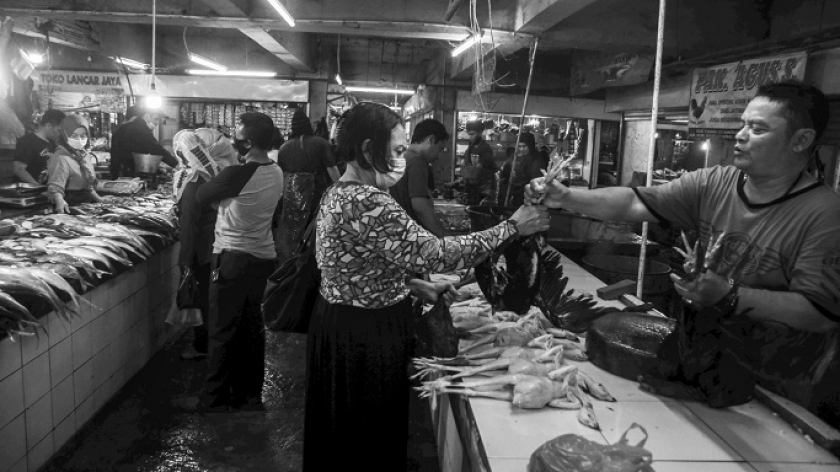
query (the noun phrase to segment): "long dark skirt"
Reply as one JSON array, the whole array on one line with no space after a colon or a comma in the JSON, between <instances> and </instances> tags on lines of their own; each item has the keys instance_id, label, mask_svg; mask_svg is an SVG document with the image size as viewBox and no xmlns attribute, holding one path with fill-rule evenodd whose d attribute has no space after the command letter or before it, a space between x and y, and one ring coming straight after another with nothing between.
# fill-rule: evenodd
<instances>
[{"instance_id":1,"label":"long dark skirt","mask_svg":"<svg viewBox=\"0 0 840 472\"><path fill-rule=\"evenodd\" d=\"M410 392L407 369L410 353L410 327L411 301L407 299L385 309L366 309L343 305L331 305L320 296L310 323L307 348L307 380L304 443L304 470L310 472L336 470L403 471L406 467L409 396Z\"/></svg>"}]
</instances>

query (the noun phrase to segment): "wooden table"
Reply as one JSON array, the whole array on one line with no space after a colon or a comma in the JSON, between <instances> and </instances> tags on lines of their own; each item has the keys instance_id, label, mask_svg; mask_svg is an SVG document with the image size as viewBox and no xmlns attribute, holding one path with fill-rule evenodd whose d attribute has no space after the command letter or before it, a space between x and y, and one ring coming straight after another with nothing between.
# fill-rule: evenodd
<instances>
[{"instance_id":1,"label":"wooden table","mask_svg":"<svg viewBox=\"0 0 840 472\"><path fill-rule=\"evenodd\" d=\"M593 401L601 432L582 426L576 419L577 412L557 409L526 410L513 408L510 403L487 399L469 399L457 396L439 396L433 414L442 472L479 471L506 472L525 472L532 452L545 442L563 434L573 433L603 444L615 442L634 421L645 427L650 436L645 447L653 454L653 468L659 472L840 472L840 460L822 448L813 444L784 420L757 401L734 407L717 410L700 403L675 400L654 396L640 390L637 384L611 374L587 362L581 362L580 368L605 385L616 399L616 404ZM569 278L569 287L593 295L604 283L564 256L564 272ZM631 433L631 444L642 437ZM601 301L606 305L621 306L617 302Z\"/></svg>"}]
</instances>

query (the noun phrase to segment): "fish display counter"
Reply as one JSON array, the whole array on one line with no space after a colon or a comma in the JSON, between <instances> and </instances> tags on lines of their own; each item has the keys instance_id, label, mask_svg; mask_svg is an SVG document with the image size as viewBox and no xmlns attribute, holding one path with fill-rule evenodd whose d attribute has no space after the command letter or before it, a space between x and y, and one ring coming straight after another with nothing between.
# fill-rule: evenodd
<instances>
[{"instance_id":1,"label":"fish display counter","mask_svg":"<svg viewBox=\"0 0 840 472\"><path fill-rule=\"evenodd\" d=\"M118 392L166 342L180 332L164 323L181 275L177 266L177 222L170 214L172 198L162 194L146 193L130 197L110 198L107 203L75 206L71 215L26 213L0 221L0 397L4 402L0 412L0 470L35 470L46 462Z\"/></svg>"},{"instance_id":2,"label":"fish display counter","mask_svg":"<svg viewBox=\"0 0 840 472\"><path fill-rule=\"evenodd\" d=\"M679 400L653 395L639 388L639 383L619 377L586 360L586 342L545 327L561 347L552 349L537 337L522 348L477 350L471 348L481 341L461 339L459 360L450 364L439 358L415 359L415 368L421 370L420 394L429 398L442 471L535 472L562 470L603 470L677 472L755 472L788 471L840 472L840 460L759 400L721 410L698 402ZM461 288L462 298L451 306L453 321L460 332L491 333L499 346L500 331L514 325L507 321L492 327L480 318L488 316L489 308L476 284ZM600 305L623 309L619 302L598 299L595 291L606 284L569 259L561 255L567 294L588 295ZM521 354L531 346L540 355L556 391L540 392L536 380L513 370L533 366L533 357ZM423 375L422 369L443 371L436 376ZM538 309L523 316L538 318ZM432 276L437 280L450 280L450 276Z\"/></svg>"}]
</instances>

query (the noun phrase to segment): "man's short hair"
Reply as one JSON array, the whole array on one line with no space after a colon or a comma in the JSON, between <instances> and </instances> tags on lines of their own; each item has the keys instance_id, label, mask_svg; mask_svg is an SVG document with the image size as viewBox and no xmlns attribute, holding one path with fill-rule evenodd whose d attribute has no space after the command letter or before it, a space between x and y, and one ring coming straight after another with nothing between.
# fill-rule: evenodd
<instances>
[{"instance_id":1,"label":"man's short hair","mask_svg":"<svg viewBox=\"0 0 840 472\"><path fill-rule=\"evenodd\" d=\"M485 129L484 124L484 123L478 120L473 120L475 121L469 121L466 125L466 130L469 131L476 131L481 132Z\"/></svg>"},{"instance_id":2,"label":"man's short hair","mask_svg":"<svg viewBox=\"0 0 840 472\"><path fill-rule=\"evenodd\" d=\"M274 124L272 120L268 115L258 112L250 112L240 115L240 122L243 126L242 131L243 138L250 140L253 146L262 150L269 150L274 136Z\"/></svg>"},{"instance_id":3,"label":"man's short hair","mask_svg":"<svg viewBox=\"0 0 840 472\"><path fill-rule=\"evenodd\" d=\"M128 120L133 117L137 117L142 116L145 112L143 107L139 105L132 105L127 108L125 115L125 119Z\"/></svg>"},{"instance_id":4,"label":"man's short hair","mask_svg":"<svg viewBox=\"0 0 840 472\"><path fill-rule=\"evenodd\" d=\"M759 87L755 97L764 97L772 102L781 104L785 107L782 112L787 121L790 135L800 129L807 128L814 129L816 133L814 143L818 142L826 129L829 119L829 105L824 93L815 87L795 81L786 81L777 83L767 84Z\"/></svg>"},{"instance_id":5,"label":"man's short hair","mask_svg":"<svg viewBox=\"0 0 840 472\"><path fill-rule=\"evenodd\" d=\"M427 119L418 123L413 132L411 140L411 144L416 144L421 142L430 136L434 136L436 141L436 142L447 141L450 137L444 125L435 119Z\"/></svg>"},{"instance_id":6,"label":"man's short hair","mask_svg":"<svg viewBox=\"0 0 840 472\"><path fill-rule=\"evenodd\" d=\"M59 110L55 109L48 109L43 115L40 121L41 126L52 125L56 127L60 126L61 122L65 117L65 113Z\"/></svg>"}]
</instances>

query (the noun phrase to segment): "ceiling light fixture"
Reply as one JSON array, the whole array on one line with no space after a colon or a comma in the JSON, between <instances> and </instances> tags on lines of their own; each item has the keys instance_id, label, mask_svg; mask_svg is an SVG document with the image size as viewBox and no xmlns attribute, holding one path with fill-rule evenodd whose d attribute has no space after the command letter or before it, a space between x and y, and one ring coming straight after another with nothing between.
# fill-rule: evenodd
<instances>
[{"instance_id":1,"label":"ceiling light fixture","mask_svg":"<svg viewBox=\"0 0 840 472\"><path fill-rule=\"evenodd\" d=\"M125 65L129 67L142 69L148 67L148 64L143 63L130 59L119 57L113 57L112 59L117 62L121 64Z\"/></svg>"},{"instance_id":2,"label":"ceiling light fixture","mask_svg":"<svg viewBox=\"0 0 840 472\"><path fill-rule=\"evenodd\" d=\"M295 21L290 14L282 4L277 0L266 0L280 15L291 27L295 27Z\"/></svg>"},{"instance_id":3,"label":"ceiling light fixture","mask_svg":"<svg viewBox=\"0 0 840 472\"><path fill-rule=\"evenodd\" d=\"M258 77L269 78L276 77L276 73L267 71L257 71L235 70L228 70L222 71L207 69L187 69L186 73L190 75L217 76L230 76L253 77Z\"/></svg>"},{"instance_id":4,"label":"ceiling light fixture","mask_svg":"<svg viewBox=\"0 0 840 472\"><path fill-rule=\"evenodd\" d=\"M335 78L338 85L343 85L342 79L341 78L339 74L336 74Z\"/></svg>"},{"instance_id":5,"label":"ceiling light fixture","mask_svg":"<svg viewBox=\"0 0 840 472\"><path fill-rule=\"evenodd\" d=\"M380 93L394 94L401 95L412 95L416 92L410 90L391 88L367 87L355 86L348 86L345 91L352 92L357 92Z\"/></svg>"},{"instance_id":6,"label":"ceiling light fixture","mask_svg":"<svg viewBox=\"0 0 840 472\"><path fill-rule=\"evenodd\" d=\"M478 36L474 35L469 37L462 43L452 50L451 55L452 57L456 57L465 51L474 44L478 40Z\"/></svg>"},{"instance_id":7,"label":"ceiling light fixture","mask_svg":"<svg viewBox=\"0 0 840 472\"><path fill-rule=\"evenodd\" d=\"M20 52L23 58L32 64L41 64L43 61L43 55L39 53L35 52L27 52L20 48Z\"/></svg>"},{"instance_id":8,"label":"ceiling light fixture","mask_svg":"<svg viewBox=\"0 0 840 472\"><path fill-rule=\"evenodd\" d=\"M153 0L152 4L152 54L151 75L150 94L146 97L145 104L147 108L154 109L159 109L162 105L162 99L156 90L155 78L156 66L156 0Z\"/></svg>"},{"instance_id":9,"label":"ceiling light fixture","mask_svg":"<svg viewBox=\"0 0 840 472\"><path fill-rule=\"evenodd\" d=\"M228 67L193 53L189 53L190 60L196 63L214 70L220 71L224 71L228 70Z\"/></svg>"}]
</instances>

